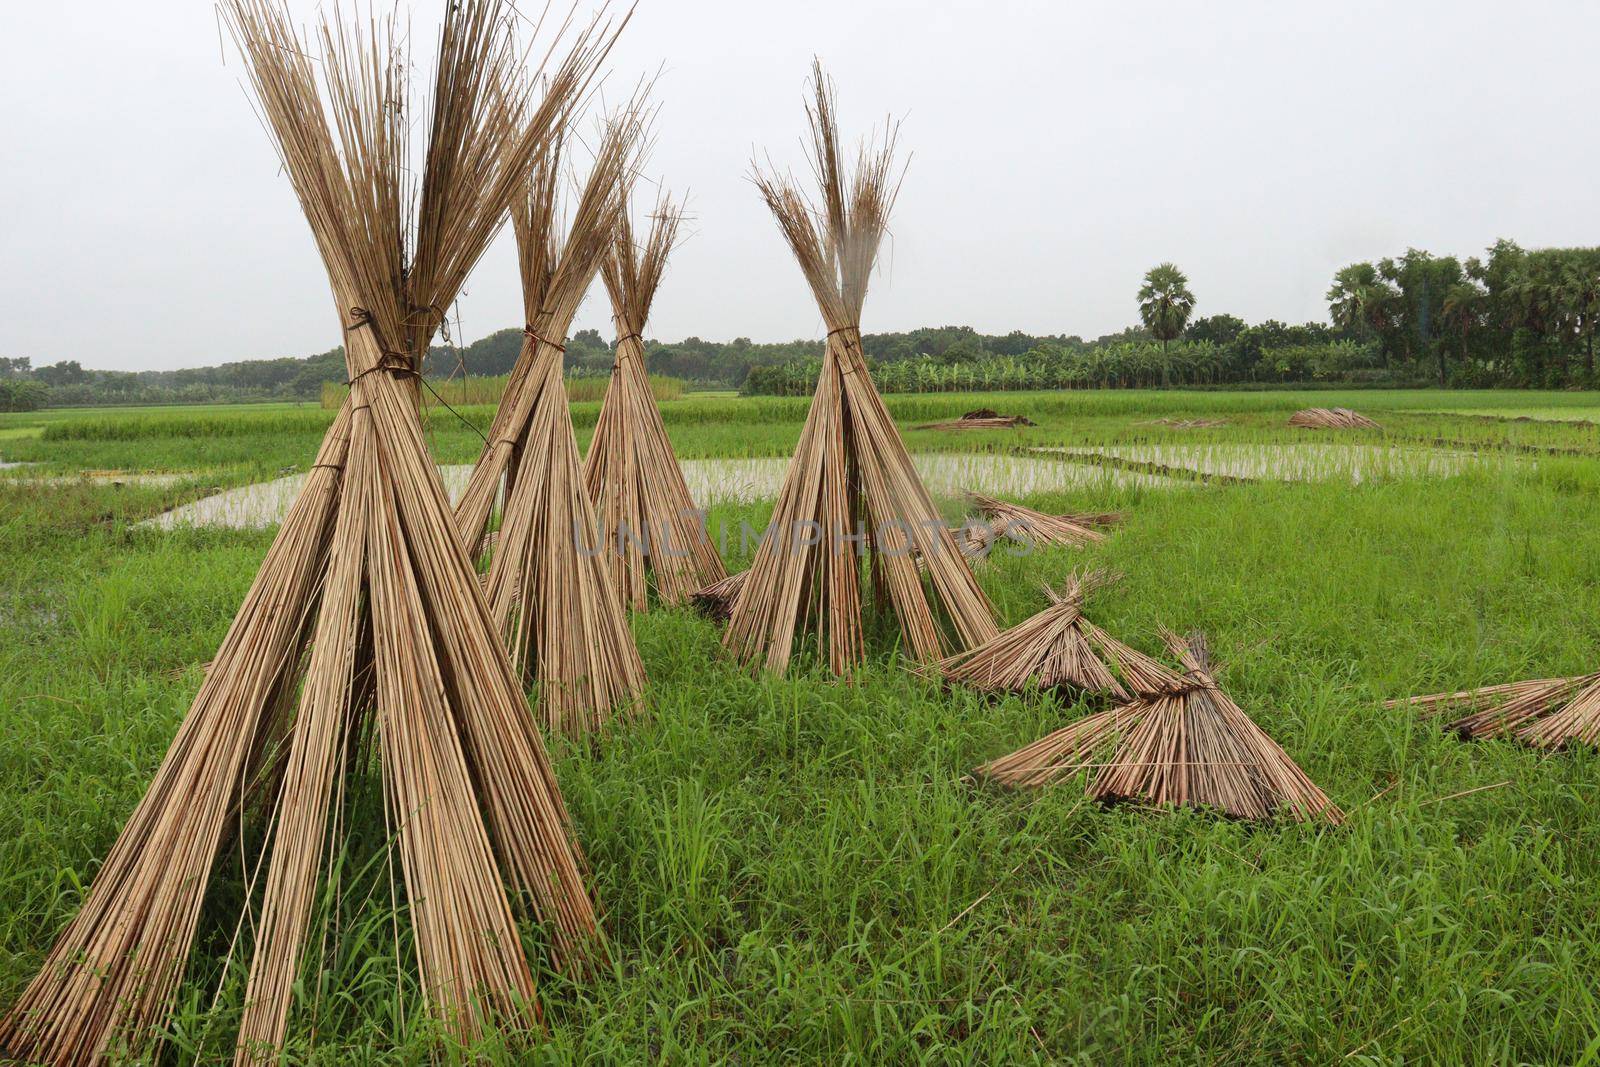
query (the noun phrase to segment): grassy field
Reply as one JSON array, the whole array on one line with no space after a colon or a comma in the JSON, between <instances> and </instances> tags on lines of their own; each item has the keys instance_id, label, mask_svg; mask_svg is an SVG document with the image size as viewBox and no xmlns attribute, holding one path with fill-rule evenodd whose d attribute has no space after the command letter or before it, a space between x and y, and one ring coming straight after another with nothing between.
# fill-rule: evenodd
<instances>
[{"instance_id":1,"label":"grassy field","mask_svg":"<svg viewBox=\"0 0 1600 1067\"><path fill-rule=\"evenodd\" d=\"M508 382L509 375L487 376L482 375L437 381L428 378L427 399L431 402L442 402L456 407L498 404ZM611 380L609 374L583 377L568 377L564 379L569 402L597 402L602 401ZM684 382L666 376L650 375L651 393L658 402L677 400L685 394ZM322 407L336 409L341 406L349 392L348 384L327 382L322 386L320 402Z\"/></svg>"},{"instance_id":2,"label":"grassy field","mask_svg":"<svg viewBox=\"0 0 1600 1067\"><path fill-rule=\"evenodd\" d=\"M1600 413L1595 393L1123 393L902 396L888 400L915 451L1350 442L1475 449L1481 459L1449 475L1210 484L1179 491L1093 483L1031 497L1035 507L1125 511L1128 521L1099 549L989 560L978 575L1006 623L1043 607L1041 584L1089 562L1126 575L1089 602L1095 621L1150 653L1157 624L1208 631L1225 686L1351 816L1339 831L1247 826L1202 815L1099 809L1069 787L1022 797L973 788L964 775L1082 712L1048 697L990 700L924 683L904 670L887 630L875 631L870 667L850 686L805 668L784 681L746 676L719 655L717 627L687 612L651 612L633 623L652 685L649 720L556 763L606 914L615 966L583 985L545 974L539 992L552 1034L536 1050L539 1062L1577 1063L1600 1059L1600 833L1600 757L1586 750L1547 757L1505 743L1463 744L1382 700L1415 692L1596 669L1600 612L1600 446L1594 427L1559 421ZM0 1007L12 1002L67 918L155 768L268 544L270 533L209 529L154 531L134 523L209 489L306 467L329 413L311 406L0 415L0 460L37 462L0 480ZM384 890L345 893L346 916L294 1018L290 1063L427 1063L436 1050ZM224 860L170 1042L174 1062L213 1062L230 1052L243 976L219 970L244 888L238 857ZM806 402L689 396L663 405L674 444L687 456L784 455L793 447ZM1357 407L1385 428L1336 436L1284 427L1288 412L1308 405ZM960 434L910 429L981 405L1034 418L1032 430ZM471 462L479 439L443 411L430 414L429 440L442 460ZM84 469L185 472L170 486L36 479ZM346 861L358 871L380 852L381 822L361 822ZM769 503L715 509L712 522L763 521ZM512 1041L475 1051L488 1062L527 1062ZM1226 418L1225 427L1180 430L1152 419ZM356 811L376 812L377 782L355 786ZM592 403L573 410L585 441L597 410Z\"/></svg>"}]
</instances>

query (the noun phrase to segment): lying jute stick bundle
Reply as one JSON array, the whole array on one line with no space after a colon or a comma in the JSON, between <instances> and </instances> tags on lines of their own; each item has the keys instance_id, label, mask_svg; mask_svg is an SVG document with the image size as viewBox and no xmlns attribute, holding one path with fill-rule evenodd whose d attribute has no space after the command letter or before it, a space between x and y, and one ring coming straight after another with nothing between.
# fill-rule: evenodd
<instances>
[{"instance_id":1,"label":"lying jute stick bundle","mask_svg":"<svg viewBox=\"0 0 1600 1067\"><path fill-rule=\"evenodd\" d=\"M1110 695L1125 701L1132 698L1118 677L1118 672L1135 693L1150 694L1181 689L1183 680L1156 661L1117 640L1083 616L1085 595L1115 580L1115 576L1102 570L1068 576L1060 593L1045 587L1051 605L978 647L945 659L924 673L939 673L947 682L990 692L1022 692L1031 688L1071 690Z\"/></svg>"},{"instance_id":2,"label":"lying jute stick bundle","mask_svg":"<svg viewBox=\"0 0 1600 1067\"><path fill-rule=\"evenodd\" d=\"M962 430L1030 427L1036 424L1024 415L1004 416L991 409L984 408L966 412L958 419L921 424L915 428L926 430Z\"/></svg>"},{"instance_id":3,"label":"lying jute stick bundle","mask_svg":"<svg viewBox=\"0 0 1600 1067\"><path fill-rule=\"evenodd\" d=\"M1030 508L969 491L968 498L977 509L990 520L992 534L1040 545L1055 544L1076 547L1102 542L1106 536L1099 528L1115 525L1123 521L1120 513L1105 513L1050 515Z\"/></svg>"},{"instance_id":4,"label":"lying jute stick bundle","mask_svg":"<svg viewBox=\"0 0 1600 1067\"><path fill-rule=\"evenodd\" d=\"M758 547L749 573L733 603L723 643L740 660L781 674L788 666L796 638L807 629L817 633L820 658L838 675L862 661L862 553L869 555L878 605L892 604L910 656L927 661L983 641L995 634L990 606L916 471L898 431L870 379L861 344L860 317L870 277L898 187L892 128L877 145L863 145L853 170L847 174L839 140L832 89L818 63L814 70L814 100L809 108L812 166L820 185L821 202L814 206L791 179L757 169L754 179L800 265L828 328L823 363L807 420L778 497L769 532Z\"/></svg>"},{"instance_id":5,"label":"lying jute stick bundle","mask_svg":"<svg viewBox=\"0 0 1600 1067\"><path fill-rule=\"evenodd\" d=\"M672 448L649 383L642 334L652 302L680 228L682 212L663 195L656 207L644 246L638 246L626 212L619 217L610 251L601 268L617 328L616 359L584 468L585 483L596 508L600 536L615 587L633 609L647 610L651 579L663 603L680 603L698 588L726 577L725 569L707 532Z\"/></svg>"},{"instance_id":6,"label":"lying jute stick bundle","mask_svg":"<svg viewBox=\"0 0 1600 1067\"><path fill-rule=\"evenodd\" d=\"M595 511L585 485L563 377L564 344L571 322L606 255L623 212L643 130L638 105L630 105L608 124L566 232L558 219L559 151L546 154L512 212L527 319L526 335L480 457L455 513L462 544L479 545L503 482L504 512L485 583L491 614L504 635L514 669L524 680L538 683L536 714L545 728L573 739L603 728L616 715L635 714L647 680L602 545L597 542Z\"/></svg>"},{"instance_id":7,"label":"lying jute stick bundle","mask_svg":"<svg viewBox=\"0 0 1600 1067\"><path fill-rule=\"evenodd\" d=\"M716 621L724 622L728 619L733 603L749 574L748 570L729 575L693 591L689 597L690 603L698 610Z\"/></svg>"},{"instance_id":8,"label":"lying jute stick bundle","mask_svg":"<svg viewBox=\"0 0 1600 1067\"><path fill-rule=\"evenodd\" d=\"M1192 429L1217 428L1229 425L1228 419L1197 417L1195 418L1163 418L1138 422L1136 425L1158 425L1170 428L1181 429Z\"/></svg>"},{"instance_id":9,"label":"lying jute stick bundle","mask_svg":"<svg viewBox=\"0 0 1600 1067\"><path fill-rule=\"evenodd\" d=\"M1556 749L1574 742L1600 747L1600 672L1586 675L1516 682L1471 690L1433 694L1385 702L1385 708L1414 707L1430 717L1449 717L1442 727L1467 739L1508 738L1539 748Z\"/></svg>"},{"instance_id":10,"label":"lying jute stick bundle","mask_svg":"<svg viewBox=\"0 0 1600 1067\"><path fill-rule=\"evenodd\" d=\"M1087 791L1102 802L1135 801L1158 805L1214 809L1240 819L1265 819L1284 814L1297 821L1342 822L1343 814L1272 739L1224 693L1213 678L1204 641L1198 635L1185 639L1163 632L1170 650L1182 661L1184 672L1177 687L1083 718L1014 753L976 769L978 777L1010 787L1040 787L1095 769Z\"/></svg>"},{"instance_id":11,"label":"lying jute stick bundle","mask_svg":"<svg viewBox=\"0 0 1600 1067\"><path fill-rule=\"evenodd\" d=\"M1377 422L1355 411L1344 408L1312 408L1295 412L1289 420L1289 425L1304 428L1341 429L1374 429L1381 428Z\"/></svg>"},{"instance_id":12,"label":"lying jute stick bundle","mask_svg":"<svg viewBox=\"0 0 1600 1067\"><path fill-rule=\"evenodd\" d=\"M534 981L504 882L528 894L560 962L575 963L593 950L594 916L569 818L523 696L497 638L422 436L414 379L438 321L501 224L528 165L587 86L613 35L593 24L547 78L542 103L528 88L506 1L456 0L444 17L431 107L412 111L404 30L387 20L325 18L316 39L303 39L276 0L226 0L221 10L244 57L260 109L319 246L342 323L350 392L153 781L98 871L82 906L0 1028L0 1049L18 1061L69 1064L149 1060L175 1000L217 858L233 838L261 896L248 924L251 957L235 1058L241 1063L277 1062L302 971L321 969L307 951L312 904L341 861L346 779L376 760L402 871L404 900L424 1000L449 1033L467 1043L496 1027L538 1028ZM414 124L428 137L420 163L412 161L408 141Z\"/></svg>"}]
</instances>

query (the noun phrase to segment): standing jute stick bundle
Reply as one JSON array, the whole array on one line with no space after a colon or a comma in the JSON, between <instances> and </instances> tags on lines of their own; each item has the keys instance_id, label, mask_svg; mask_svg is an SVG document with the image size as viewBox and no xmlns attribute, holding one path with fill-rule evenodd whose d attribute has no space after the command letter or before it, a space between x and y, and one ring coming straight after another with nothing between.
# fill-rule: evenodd
<instances>
[{"instance_id":1,"label":"standing jute stick bundle","mask_svg":"<svg viewBox=\"0 0 1600 1067\"><path fill-rule=\"evenodd\" d=\"M615 714L635 711L647 681L622 604L596 536L596 516L586 489L563 379L564 343L572 321L610 246L622 212L642 130L637 108L630 107L607 127L566 233L558 222L559 152L551 151L543 160L513 211L527 321L526 336L477 465L455 513L462 545L480 546L497 496L504 482L503 520L493 550L486 586L490 609L520 678L538 683L537 716L546 729L573 738L602 728Z\"/></svg>"},{"instance_id":2,"label":"standing jute stick bundle","mask_svg":"<svg viewBox=\"0 0 1600 1067\"><path fill-rule=\"evenodd\" d=\"M642 332L681 223L681 211L663 196L653 213L650 231L642 250L636 243L633 228L625 212L618 220L610 253L601 267L617 330L616 358L584 469L585 484L597 510L599 535L616 589L635 610L647 610L649 578L665 604L681 603L698 588L726 577L726 571L709 537L672 448L649 383Z\"/></svg>"},{"instance_id":3,"label":"standing jute stick bundle","mask_svg":"<svg viewBox=\"0 0 1600 1067\"><path fill-rule=\"evenodd\" d=\"M1097 768L1088 788L1089 795L1108 802L1128 800L1158 805L1216 809L1239 819L1266 819L1282 813L1297 821L1343 822L1343 814L1272 739L1222 691L1212 675L1206 646L1198 634L1185 639L1164 631L1166 641L1185 669L1178 686L1078 720L1014 753L976 769L978 777L1010 787L1041 787Z\"/></svg>"},{"instance_id":4,"label":"standing jute stick bundle","mask_svg":"<svg viewBox=\"0 0 1600 1067\"><path fill-rule=\"evenodd\" d=\"M1104 571L1095 571L1084 575L1070 574L1059 594L1045 587L1051 605L982 645L940 661L935 670L948 681L990 692L1021 692L1031 688L1077 690L1131 700L1129 689L1142 695L1181 690L1183 680L1154 660L1117 640L1083 616L1085 595L1114 579ZM1112 667L1128 682L1125 689Z\"/></svg>"},{"instance_id":5,"label":"standing jute stick bundle","mask_svg":"<svg viewBox=\"0 0 1600 1067\"><path fill-rule=\"evenodd\" d=\"M324 22L317 42L302 39L275 0L227 0L222 10L245 59L262 114L311 226L343 321L351 390L149 789L100 868L80 910L0 1029L0 1050L21 1061L72 1064L145 1058L172 1008L218 854L246 823L260 894L236 1058L241 1063L276 1061L303 966L314 898L340 861L346 777L372 752L380 767L400 865L422 991L431 1011L462 1042L498 1025L538 1027L534 985L504 881L527 893L561 961L577 962L589 948L595 920L569 818L517 681L500 646L422 436L413 379L439 319L499 227L527 166L588 83L611 35L593 25L549 78L542 104L527 88L506 2L461 0L450 5L439 40L437 81L423 121L408 108L408 62L392 21ZM424 159L412 162L408 142L413 125L427 132Z\"/></svg>"},{"instance_id":6,"label":"standing jute stick bundle","mask_svg":"<svg viewBox=\"0 0 1600 1067\"><path fill-rule=\"evenodd\" d=\"M717 622L726 622L731 614L732 607L750 572L746 570L719 579L691 591L687 599L698 610ZM970 562L986 560L996 537L1005 530L1000 524L977 523L966 526L958 533L957 541L960 553ZM919 572L926 575L928 567L922 556L912 549L911 553L916 556Z\"/></svg>"},{"instance_id":7,"label":"standing jute stick bundle","mask_svg":"<svg viewBox=\"0 0 1600 1067\"><path fill-rule=\"evenodd\" d=\"M1429 717L1448 717L1443 728L1468 739L1509 738L1537 748L1558 749L1574 742L1600 747L1600 673L1517 682L1464 691L1435 694L1385 702L1386 707L1415 706Z\"/></svg>"},{"instance_id":8,"label":"standing jute stick bundle","mask_svg":"<svg viewBox=\"0 0 1600 1067\"><path fill-rule=\"evenodd\" d=\"M823 364L808 416L778 498L771 522L732 606L724 644L741 661L783 673L802 630L817 632L820 655L834 673L843 674L862 660L862 555L870 555L878 601L892 603L910 656L927 661L986 640L996 633L989 605L953 536L933 504L868 373L860 337L860 316L869 280L898 187L892 128L877 145L863 145L852 173L846 174L838 133L832 89L818 64L814 71L814 100L808 111L811 128L811 162L821 187L821 203L814 206L790 179L756 170L755 181L800 265L828 328ZM944 614L936 615L929 592Z\"/></svg>"}]
</instances>

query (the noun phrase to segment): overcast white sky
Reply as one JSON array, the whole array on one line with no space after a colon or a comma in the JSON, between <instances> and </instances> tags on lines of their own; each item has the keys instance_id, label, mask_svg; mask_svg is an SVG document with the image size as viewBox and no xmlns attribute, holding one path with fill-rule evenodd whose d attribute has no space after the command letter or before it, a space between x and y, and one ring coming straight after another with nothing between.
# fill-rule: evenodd
<instances>
[{"instance_id":1,"label":"overcast white sky","mask_svg":"<svg viewBox=\"0 0 1600 1067\"><path fill-rule=\"evenodd\" d=\"M660 67L658 141L648 170L692 198L693 237L675 256L648 329L654 337L789 339L823 332L802 280L745 175L753 150L798 166L808 60L818 53L837 80L847 137L890 114L903 117L902 145L913 153L885 263L863 318L868 331L945 324L1094 336L1132 322L1140 273L1167 258L1189 273L1198 311L1297 321L1325 316L1322 293L1339 265L1418 247L1470 255L1503 234L1529 245L1600 243L1600 142L1589 122L1599 84L1600 5L1586 3L1396 2L902 2L898 0L644 0L612 59L614 96ZM212 6L204 0L7 2L0 14L0 85L6 146L0 162L0 354L118 369L164 368L324 351L340 339L324 276L296 204L240 88L238 58L222 49ZM521 321L508 234L480 265L459 308L467 340ZM435 24L439 4L418 0L410 6L417 28ZM592 296L578 324L608 328L602 300Z\"/></svg>"}]
</instances>

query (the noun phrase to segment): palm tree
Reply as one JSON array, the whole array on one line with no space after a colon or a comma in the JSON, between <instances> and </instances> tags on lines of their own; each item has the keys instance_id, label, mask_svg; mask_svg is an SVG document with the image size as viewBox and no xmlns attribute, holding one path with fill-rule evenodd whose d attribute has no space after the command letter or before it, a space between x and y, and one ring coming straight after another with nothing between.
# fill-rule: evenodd
<instances>
[{"instance_id":1,"label":"palm tree","mask_svg":"<svg viewBox=\"0 0 1600 1067\"><path fill-rule=\"evenodd\" d=\"M1563 302L1574 324L1574 333L1585 341L1588 384L1592 385L1595 372L1594 337L1600 313L1600 277L1594 255L1581 251L1568 255L1562 271L1561 286Z\"/></svg>"},{"instance_id":2,"label":"palm tree","mask_svg":"<svg viewBox=\"0 0 1600 1067\"><path fill-rule=\"evenodd\" d=\"M1154 267L1146 274L1138 295L1140 314L1145 326L1162 345L1162 379L1164 385L1168 384L1167 344L1180 335L1194 307L1195 299L1187 286L1187 278L1174 264L1167 262Z\"/></svg>"},{"instance_id":3,"label":"palm tree","mask_svg":"<svg viewBox=\"0 0 1600 1067\"><path fill-rule=\"evenodd\" d=\"M1335 326L1356 334L1370 332L1377 337L1381 351L1386 363L1388 354L1385 332L1390 323L1393 289L1382 278L1374 265L1366 261L1346 266L1336 273L1333 284L1324 296L1329 305L1330 317Z\"/></svg>"},{"instance_id":4,"label":"palm tree","mask_svg":"<svg viewBox=\"0 0 1600 1067\"><path fill-rule=\"evenodd\" d=\"M1441 305L1441 330L1459 333L1459 356L1464 366L1468 357L1468 334L1478 321L1480 304L1483 293L1474 282L1463 280L1451 286L1446 292ZM1441 339L1439 350L1439 374L1441 387L1446 384L1443 341Z\"/></svg>"}]
</instances>

